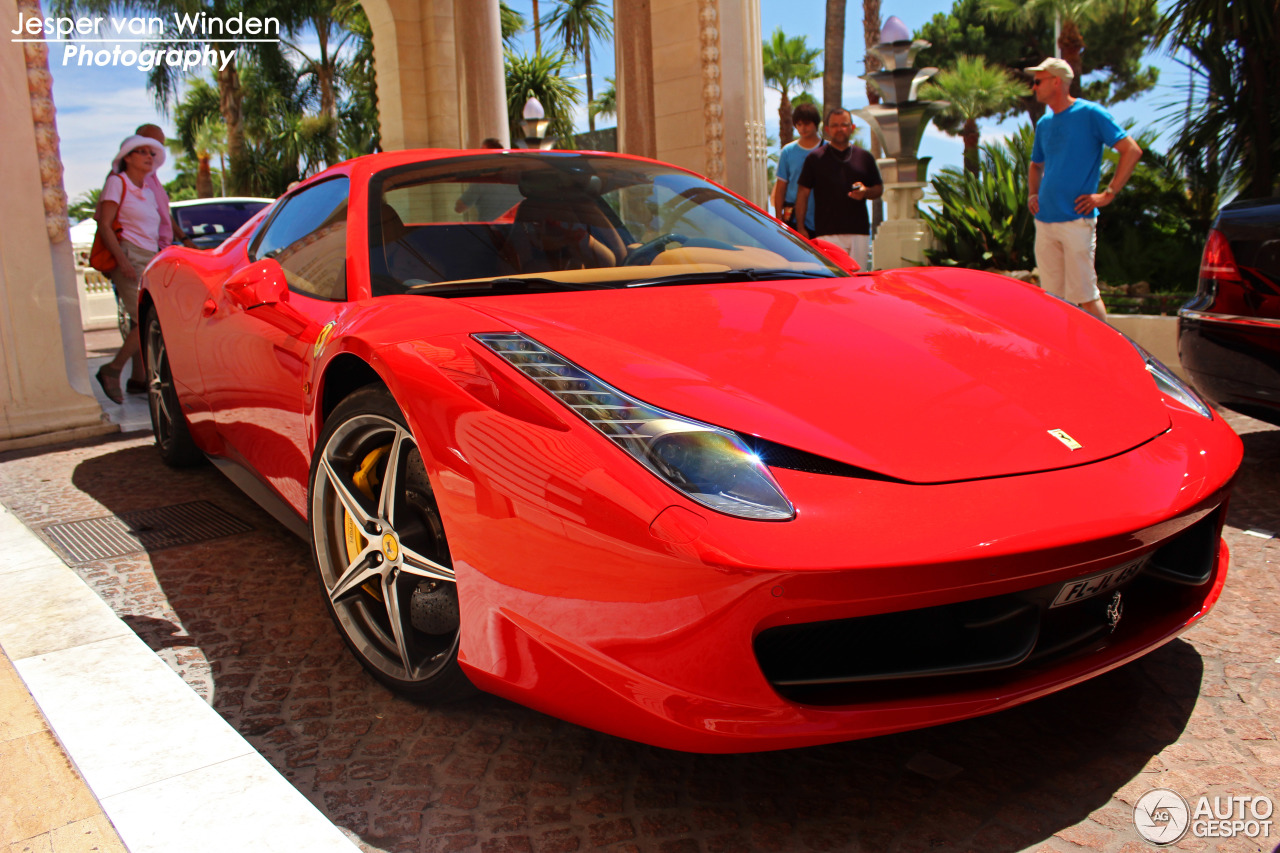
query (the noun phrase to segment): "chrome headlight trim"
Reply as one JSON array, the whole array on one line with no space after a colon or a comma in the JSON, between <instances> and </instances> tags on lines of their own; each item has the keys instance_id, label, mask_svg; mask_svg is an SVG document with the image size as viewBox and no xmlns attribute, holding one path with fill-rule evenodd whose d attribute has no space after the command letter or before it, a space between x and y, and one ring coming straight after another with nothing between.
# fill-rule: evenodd
<instances>
[{"instance_id":1,"label":"chrome headlight trim","mask_svg":"<svg viewBox=\"0 0 1280 853\"><path fill-rule=\"evenodd\" d=\"M571 410L667 484L699 504L728 515L754 520L783 521L794 519L795 511L768 469L736 433L646 404L614 387L530 337L517 333L478 333L471 336Z\"/></svg>"},{"instance_id":2,"label":"chrome headlight trim","mask_svg":"<svg viewBox=\"0 0 1280 853\"><path fill-rule=\"evenodd\" d=\"M1146 368L1161 393L1175 400L1187 408L1209 420L1213 419L1212 409L1203 400L1196 391L1184 382L1166 365L1131 339L1126 338L1144 359Z\"/></svg>"}]
</instances>

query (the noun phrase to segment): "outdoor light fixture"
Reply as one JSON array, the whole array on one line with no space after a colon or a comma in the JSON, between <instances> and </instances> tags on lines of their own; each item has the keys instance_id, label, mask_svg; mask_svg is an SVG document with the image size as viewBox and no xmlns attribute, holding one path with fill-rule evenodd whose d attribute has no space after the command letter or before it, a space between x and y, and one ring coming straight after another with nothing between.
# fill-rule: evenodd
<instances>
[{"instance_id":1,"label":"outdoor light fixture","mask_svg":"<svg viewBox=\"0 0 1280 853\"><path fill-rule=\"evenodd\" d=\"M883 43L891 43L902 41L911 41L911 33L903 21L896 16L890 16L881 31L880 40Z\"/></svg>"},{"instance_id":2,"label":"outdoor light fixture","mask_svg":"<svg viewBox=\"0 0 1280 853\"><path fill-rule=\"evenodd\" d=\"M526 102L523 109L521 127L525 135L524 147L550 149L554 143L554 138L547 138L547 133L550 123L545 117L545 111L539 100L535 97L531 97Z\"/></svg>"}]
</instances>

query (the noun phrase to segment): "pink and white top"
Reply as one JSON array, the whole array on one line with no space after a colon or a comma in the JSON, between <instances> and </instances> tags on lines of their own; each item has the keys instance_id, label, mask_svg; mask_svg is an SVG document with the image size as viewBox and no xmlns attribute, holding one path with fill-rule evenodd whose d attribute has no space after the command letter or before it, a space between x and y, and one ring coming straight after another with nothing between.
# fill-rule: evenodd
<instances>
[{"instance_id":1,"label":"pink and white top","mask_svg":"<svg viewBox=\"0 0 1280 853\"><path fill-rule=\"evenodd\" d=\"M170 200L158 177L157 170L153 169L147 176L144 182L144 187L149 187L155 195L160 213L159 240L159 246L165 247L173 243L173 231L170 206Z\"/></svg>"},{"instance_id":2,"label":"pink and white top","mask_svg":"<svg viewBox=\"0 0 1280 853\"><path fill-rule=\"evenodd\" d=\"M122 173L114 173L108 177L101 195L101 202L115 202L120 206L116 217L122 228L121 238L149 252L158 252L161 220L160 208L154 192L145 180L142 188L137 187Z\"/></svg>"}]
</instances>

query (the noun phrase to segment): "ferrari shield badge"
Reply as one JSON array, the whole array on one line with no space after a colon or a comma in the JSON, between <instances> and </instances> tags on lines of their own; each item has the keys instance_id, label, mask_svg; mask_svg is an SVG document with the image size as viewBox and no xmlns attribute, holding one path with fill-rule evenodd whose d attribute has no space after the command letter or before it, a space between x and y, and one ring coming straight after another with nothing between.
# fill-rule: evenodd
<instances>
[{"instance_id":1,"label":"ferrari shield badge","mask_svg":"<svg viewBox=\"0 0 1280 853\"><path fill-rule=\"evenodd\" d=\"M321 330L314 344L313 354L314 358L319 356L323 348L328 341L336 325L336 320L325 325Z\"/></svg>"},{"instance_id":2,"label":"ferrari shield badge","mask_svg":"<svg viewBox=\"0 0 1280 853\"><path fill-rule=\"evenodd\" d=\"M1051 429L1047 432L1064 444L1067 448L1073 451L1082 448L1081 444L1063 430L1059 429Z\"/></svg>"}]
</instances>

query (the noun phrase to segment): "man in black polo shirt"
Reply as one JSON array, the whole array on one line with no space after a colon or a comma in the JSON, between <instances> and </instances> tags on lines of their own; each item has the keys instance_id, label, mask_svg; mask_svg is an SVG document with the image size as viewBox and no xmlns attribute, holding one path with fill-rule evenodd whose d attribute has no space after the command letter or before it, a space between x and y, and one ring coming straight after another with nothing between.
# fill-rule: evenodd
<instances>
[{"instance_id":1,"label":"man in black polo shirt","mask_svg":"<svg viewBox=\"0 0 1280 853\"><path fill-rule=\"evenodd\" d=\"M874 158L865 150L849 143L854 127L848 110L836 107L827 114L825 128L827 143L818 147L807 156L801 171L795 207L796 222L803 223L810 202L815 206L815 230L810 232L801 224L800 231L810 237L820 237L839 246L851 255L863 269L869 269L870 224L865 201L880 198L883 193L883 183Z\"/></svg>"}]
</instances>

